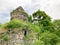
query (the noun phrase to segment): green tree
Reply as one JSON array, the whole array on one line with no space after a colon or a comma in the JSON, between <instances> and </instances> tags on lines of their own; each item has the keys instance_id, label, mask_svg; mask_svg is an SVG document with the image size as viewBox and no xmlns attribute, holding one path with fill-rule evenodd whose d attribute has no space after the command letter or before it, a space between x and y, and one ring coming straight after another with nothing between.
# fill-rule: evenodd
<instances>
[{"instance_id":1,"label":"green tree","mask_svg":"<svg viewBox=\"0 0 60 45\"><path fill-rule=\"evenodd\" d=\"M44 45L56 45L58 41L59 37L55 34L48 31L45 32L40 34L40 41L41 39L44 43Z\"/></svg>"},{"instance_id":2,"label":"green tree","mask_svg":"<svg viewBox=\"0 0 60 45\"><path fill-rule=\"evenodd\" d=\"M50 25L51 21L50 15L49 17L44 11L37 10L39 11L34 12L32 15L33 17L33 21L36 17L37 19L36 20L38 21L38 25L39 25L43 24L41 25L46 26Z\"/></svg>"},{"instance_id":3,"label":"green tree","mask_svg":"<svg viewBox=\"0 0 60 45\"><path fill-rule=\"evenodd\" d=\"M54 20L53 23L55 25L55 29L58 30L60 30L60 20Z\"/></svg>"},{"instance_id":4,"label":"green tree","mask_svg":"<svg viewBox=\"0 0 60 45\"><path fill-rule=\"evenodd\" d=\"M54 33L60 37L60 20L55 20L53 21L55 32Z\"/></svg>"},{"instance_id":5,"label":"green tree","mask_svg":"<svg viewBox=\"0 0 60 45\"><path fill-rule=\"evenodd\" d=\"M32 14L34 19L36 17L38 20L39 21L47 19L47 20L51 21L50 15L49 17L44 11L38 10Z\"/></svg>"},{"instance_id":6,"label":"green tree","mask_svg":"<svg viewBox=\"0 0 60 45\"><path fill-rule=\"evenodd\" d=\"M36 17L37 19L36 20L38 21L37 25L41 27L42 26L41 30L44 32L46 30L48 30L53 31L54 29L53 24L52 24L50 16L47 15L44 11L38 10L32 14L33 18L34 21Z\"/></svg>"},{"instance_id":7,"label":"green tree","mask_svg":"<svg viewBox=\"0 0 60 45\"><path fill-rule=\"evenodd\" d=\"M32 16L29 16L28 19L28 21L32 23Z\"/></svg>"}]
</instances>

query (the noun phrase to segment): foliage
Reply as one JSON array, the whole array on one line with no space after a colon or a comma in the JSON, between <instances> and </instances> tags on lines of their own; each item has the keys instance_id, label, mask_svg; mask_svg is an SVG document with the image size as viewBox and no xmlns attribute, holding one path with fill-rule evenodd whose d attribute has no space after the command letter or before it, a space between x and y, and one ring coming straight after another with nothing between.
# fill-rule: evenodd
<instances>
[{"instance_id":1,"label":"foliage","mask_svg":"<svg viewBox=\"0 0 60 45\"><path fill-rule=\"evenodd\" d=\"M3 24L0 24L0 28L2 25Z\"/></svg>"},{"instance_id":2,"label":"foliage","mask_svg":"<svg viewBox=\"0 0 60 45\"><path fill-rule=\"evenodd\" d=\"M32 16L29 16L28 19L29 22L32 22Z\"/></svg>"},{"instance_id":3,"label":"foliage","mask_svg":"<svg viewBox=\"0 0 60 45\"><path fill-rule=\"evenodd\" d=\"M60 20L54 20L53 22L55 26L56 31L57 30L60 30Z\"/></svg>"},{"instance_id":4,"label":"foliage","mask_svg":"<svg viewBox=\"0 0 60 45\"><path fill-rule=\"evenodd\" d=\"M55 45L58 41L59 39L60 41L60 39L56 34L52 33L51 33L48 31L45 32L41 34L40 33L40 38L44 43L46 45Z\"/></svg>"},{"instance_id":5,"label":"foliage","mask_svg":"<svg viewBox=\"0 0 60 45\"><path fill-rule=\"evenodd\" d=\"M35 40L34 43L30 44L33 45L44 45L44 42L40 40Z\"/></svg>"},{"instance_id":6,"label":"foliage","mask_svg":"<svg viewBox=\"0 0 60 45\"><path fill-rule=\"evenodd\" d=\"M39 26L37 26L31 23L28 23L28 25L29 29L30 29L36 32L39 32L40 30Z\"/></svg>"},{"instance_id":7,"label":"foliage","mask_svg":"<svg viewBox=\"0 0 60 45\"><path fill-rule=\"evenodd\" d=\"M9 22L5 24L5 28L11 29L10 28L12 29L22 27L26 24L22 23L24 22L20 20L14 20L16 19L12 20Z\"/></svg>"},{"instance_id":8,"label":"foliage","mask_svg":"<svg viewBox=\"0 0 60 45\"><path fill-rule=\"evenodd\" d=\"M55 32L54 33L60 37L60 20L55 20L53 21Z\"/></svg>"},{"instance_id":9,"label":"foliage","mask_svg":"<svg viewBox=\"0 0 60 45\"><path fill-rule=\"evenodd\" d=\"M6 34L5 35L4 34L2 38L4 41L8 41L9 40L9 36Z\"/></svg>"},{"instance_id":10,"label":"foliage","mask_svg":"<svg viewBox=\"0 0 60 45\"><path fill-rule=\"evenodd\" d=\"M0 27L1 29L4 25L0 23Z\"/></svg>"},{"instance_id":11,"label":"foliage","mask_svg":"<svg viewBox=\"0 0 60 45\"><path fill-rule=\"evenodd\" d=\"M37 24L40 28L40 33L38 33L39 35L39 39L43 41L44 43L44 45L56 45L58 41L59 43L60 41L59 42L60 38L60 32L59 34L60 30L60 20L56 20L53 22L51 22L51 18L43 11L37 10L39 11L37 11L32 14L33 16L33 18L37 18L38 22ZM36 45L37 45L37 44L36 43Z\"/></svg>"},{"instance_id":12,"label":"foliage","mask_svg":"<svg viewBox=\"0 0 60 45\"><path fill-rule=\"evenodd\" d=\"M4 28L11 29L11 30L17 28L22 28L22 29L26 27L27 25L27 29L32 31L36 33L37 33L38 39L35 40L34 43L30 43L30 45L60 45L60 20L54 20L52 23L50 16L49 16L43 11L39 10L35 12L32 14L33 15L28 17L28 22L25 22L21 20L15 20L17 19L12 20L11 19L8 23L4 24ZM6 41L9 39L8 35L4 35L2 39ZM36 17L38 22L37 25L32 23L35 21L32 21L35 19ZM34 35L31 31L31 36L35 36ZM23 38L25 38L25 39L30 37L27 36ZM33 20L31 19L33 18ZM2 26L1 24L0 26Z\"/></svg>"},{"instance_id":13,"label":"foliage","mask_svg":"<svg viewBox=\"0 0 60 45\"><path fill-rule=\"evenodd\" d=\"M34 19L36 16L40 22L40 20L45 20L46 19L51 20L51 19L44 11L38 10L32 14Z\"/></svg>"}]
</instances>

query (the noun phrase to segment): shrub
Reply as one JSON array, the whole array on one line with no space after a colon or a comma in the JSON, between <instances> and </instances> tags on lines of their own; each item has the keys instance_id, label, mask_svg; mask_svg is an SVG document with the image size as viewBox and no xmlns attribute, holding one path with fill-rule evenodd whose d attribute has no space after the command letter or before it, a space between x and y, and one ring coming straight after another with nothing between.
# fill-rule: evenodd
<instances>
[{"instance_id":1,"label":"shrub","mask_svg":"<svg viewBox=\"0 0 60 45\"><path fill-rule=\"evenodd\" d=\"M9 36L7 34L2 37L2 38L4 41L8 41L9 40Z\"/></svg>"}]
</instances>

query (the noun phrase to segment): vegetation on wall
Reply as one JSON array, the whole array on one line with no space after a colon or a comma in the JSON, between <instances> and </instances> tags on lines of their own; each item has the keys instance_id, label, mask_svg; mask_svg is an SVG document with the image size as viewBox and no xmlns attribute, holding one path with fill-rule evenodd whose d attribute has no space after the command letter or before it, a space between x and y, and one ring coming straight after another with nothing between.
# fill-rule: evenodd
<instances>
[{"instance_id":1,"label":"vegetation on wall","mask_svg":"<svg viewBox=\"0 0 60 45\"><path fill-rule=\"evenodd\" d=\"M28 17L28 22L27 23L21 20L15 20L17 19L12 20L11 19L8 23L4 24L4 28L11 29L12 30L16 28L22 28L23 29L26 25L28 29L33 31L37 33L38 37L38 39L36 39L36 42L35 40L33 44L31 43L30 45L60 45L60 20L54 20L52 23L51 18L51 17L47 15L44 11L38 10L37 11L32 14L32 15ZM35 22L32 20L34 19L37 18L38 23L36 24L32 24ZM7 36L3 36L4 41L5 40L8 40L8 36L6 35ZM0 25L1 27L1 23ZM33 16L33 19L32 18Z\"/></svg>"},{"instance_id":2,"label":"vegetation on wall","mask_svg":"<svg viewBox=\"0 0 60 45\"><path fill-rule=\"evenodd\" d=\"M6 34L5 33L2 37L2 38L4 41L8 41L9 40L9 36Z\"/></svg>"}]
</instances>

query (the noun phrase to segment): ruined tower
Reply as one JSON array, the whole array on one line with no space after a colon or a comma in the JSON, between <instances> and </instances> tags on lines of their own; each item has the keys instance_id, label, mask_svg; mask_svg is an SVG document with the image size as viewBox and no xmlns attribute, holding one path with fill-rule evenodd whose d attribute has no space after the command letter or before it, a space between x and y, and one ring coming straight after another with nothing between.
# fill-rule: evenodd
<instances>
[{"instance_id":1,"label":"ruined tower","mask_svg":"<svg viewBox=\"0 0 60 45\"><path fill-rule=\"evenodd\" d=\"M28 15L25 11L20 5L19 7L14 10L10 13L11 17L11 21L13 19L17 19L25 21L28 21Z\"/></svg>"}]
</instances>

